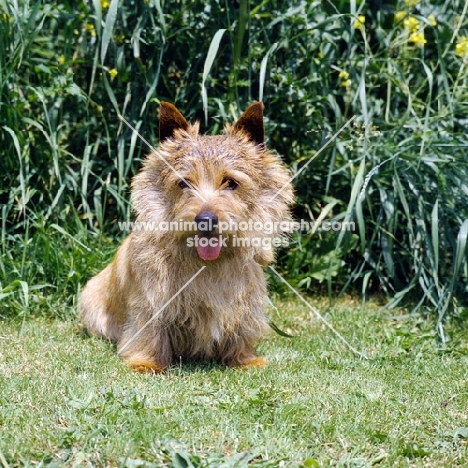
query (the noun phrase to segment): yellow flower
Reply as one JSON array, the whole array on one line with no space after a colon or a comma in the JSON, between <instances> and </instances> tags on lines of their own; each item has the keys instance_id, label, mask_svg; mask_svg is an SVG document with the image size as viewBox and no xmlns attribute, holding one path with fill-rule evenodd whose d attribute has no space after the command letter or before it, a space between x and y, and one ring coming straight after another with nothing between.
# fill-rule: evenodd
<instances>
[{"instance_id":1,"label":"yellow flower","mask_svg":"<svg viewBox=\"0 0 468 468\"><path fill-rule=\"evenodd\" d=\"M410 17L404 21L404 25L408 30L412 32L416 32L419 28L419 21L414 17Z\"/></svg>"},{"instance_id":2,"label":"yellow flower","mask_svg":"<svg viewBox=\"0 0 468 468\"><path fill-rule=\"evenodd\" d=\"M405 17L407 14L407 12L405 11L400 10L395 13L395 20L398 22L402 21Z\"/></svg>"},{"instance_id":3,"label":"yellow flower","mask_svg":"<svg viewBox=\"0 0 468 468\"><path fill-rule=\"evenodd\" d=\"M58 62L60 65L64 64L65 60L65 56L63 55L62 55L58 58Z\"/></svg>"},{"instance_id":4,"label":"yellow flower","mask_svg":"<svg viewBox=\"0 0 468 468\"><path fill-rule=\"evenodd\" d=\"M122 44L125 40L125 35L121 34L123 35L114 36L114 39L117 44Z\"/></svg>"},{"instance_id":5,"label":"yellow flower","mask_svg":"<svg viewBox=\"0 0 468 468\"><path fill-rule=\"evenodd\" d=\"M404 0L405 3L408 8L412 8L413 7L419 3L419 0Z\"/></svg>"},{"instance_id":6,"label":"yellow flower","mask_svg":"<svg viewBox=\"0 0 468 468\"><path fill-rule=\"evenodd\" d=\"M91 23L87 23L85 27L86 31L89 32L92 36L96 36L96 32L93 24Z\"/></svg>"},{"instance_id":7,"label":"yellow flower","mask_svg":"<svg viewBox=\"0 0 468 468\"><path fill-rule=\"evenodd\" d=\"M118 74L118 72L115 68L108 71L108 72L111 77L111 79L114 79Z\"/></svg>"},{"instance_id":8,"label":"yellow flower","mask_svg":"<svg viewBox=\"0 0 468 468\"><path fill-rule=\"evenodd\" d=\"M429 14L428 20L431 26L435 27L436 25L437 27L437 22L434 15L432 13L430 16Z\"/></svg>"},{"instance_id":9,"label":"yellow flower","mask_svg":"<svg viewBox=\"0 0 468 468\"><path fill-rule=\"evenodd\" d=\"M341 71L338 76L339 76L341 86L345 87L349 87L351 85L351 81L349 78L349 73L345 71Z\"/></svg>"},{"instance_id":10,"label":"yellow flower","mask_svg":"<svg viewBox=\"0 0 468 468\"><path fill-rule=\"evenodd\" d=\"M364 29L365 20L365 16L360 14L354 22L354 29Z\"/></svg>"},{"instance_id":11,"label":"yellow flower","mask_svg":"<svg viewBox=\"0 0 468 468\"><path fill-rule=\"evenodd\" d=\"M455 50L456 54L462 57L468 57L468 39L466 36L462 36L464 37L461 37L459 42L456 45Z\"/></svg>"},{"instance_id":12,"label":"yellow flower","mask_svg":"<svg viewBox=\"0 0 468 468\"><path fill-rule=\"evenodd\" d=\"M421 32L417 32L419 33L413 33L409 38L409 42L413 42L415 46L423 47L427 42L428 41L424 38L424 34Z\"/></svg>"},{"instance_id":13,"label":"yellow flower","mask_svg":"<svg viewBox=\"0 0 468 468\"><path fill-rule=\"evenodd\" d=\"M104 10L108 8L109 8L110 4L111 3L107 0L100 0L101 6L102 9Z\"/></svg>"}]
</instances>

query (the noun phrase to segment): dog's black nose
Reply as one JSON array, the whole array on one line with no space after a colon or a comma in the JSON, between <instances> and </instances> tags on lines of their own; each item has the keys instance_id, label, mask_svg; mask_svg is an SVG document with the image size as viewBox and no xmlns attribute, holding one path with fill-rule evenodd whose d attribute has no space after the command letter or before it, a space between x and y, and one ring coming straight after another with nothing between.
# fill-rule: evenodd
<instances>
[{"instance_id":1,"label":"dog's black nose","mask_svg":"<svg viewBox=\"0 0 468 468\"><path fill-rule=\"evenodd\" d=\"M203 211L195 217L195 221L197 226L197 231L204 233L211 233L217 228L218 224L218 219L217 215L212 212L208 211Z\"/></svg>"}]
</instances>

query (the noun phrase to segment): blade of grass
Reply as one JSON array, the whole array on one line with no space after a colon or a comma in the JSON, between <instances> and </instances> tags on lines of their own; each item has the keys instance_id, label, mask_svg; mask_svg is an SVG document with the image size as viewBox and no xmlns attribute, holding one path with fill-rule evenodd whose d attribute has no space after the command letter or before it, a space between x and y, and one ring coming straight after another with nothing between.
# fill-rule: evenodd
<instances>
[{"instance_id":1,"label":"blade of grass","mask_svg":"<svg viewBox=\"0 0 468 468\"><path fill-rule=\"evenodd\" d=\"M107 14L102 35L100 57L101 63L104 65L105 60L109 44L112 37L115 23L116 22L119 0L111 0Z\"/></svg>"},{"instance_id":2,"label":"blade of grass","mask_svg":"<svg viewBox=\"0 0 468 468\"><path fill-rule=\"evenodd\" d=\"M433 251L432 255L433 263L433 277L435 281L437 290L439 287L438 277L439 265L439 219L438 212L439 200L437 200L433 208L431 215L431 221L432 247Z\"/></svg>"},{"instance_id":3,"label":"blade of grass","mask_svg":"<svg viewBox=\"0 0 468 468\"><path fill-rule=\"evenodd\" d=\"M164 44L167 30L167 26L165 20L164 14L162 9L160 0L155 0L155 4L158 15L158 17L162 33L162 40Z\"/></svg>"},{"instance_id":4,"label":"blade of grass","mask_svg":"<svg viewBox=\"0 0 468 468\"><path fill-rule=\"evenodd\" d=\"M50 226L57 231L63 235L69 238L74 242L75 242L87 251L91 253L91 249L78 240L72 235L68 232L66 231L60 226L54 223L53 222Z\"/></svg>"},{"instance_id":5,"label":"blade of grass","mask_svg":"<svg viewBox=\"0 0 468 468\"><path fill-rule=\"evenodd\" d=\"M259 86L259 101L263 101L263 95L265 79L267 63L269 58L270 54L274 52L278 46L278 43L274 43L270 48L262 60L261 65L260 71Z\"/></svg>"},{"instance_id":6,"label":"blade of grass","mask_svg":"<svg viewBox=\"0 0 468 468\"><path fill-rule=\"evenodd\" d=\"M95 10L95 16L96 22L95 20L97 35L99 36L101 35L102 21L102 11L101 0L92 0L93 5Z\"/></svg>"},{"instance_id":7,"label":"blade of grass","mask_svg":"<svg viewBox=\"0 0 468 468\"><path fill-rule=\"evenodd\" d=\"M208 105L207 92L205 84L211 70L213 63L218 51L220 42L224 33L227 29L219 29L216 33L211 41L207 56L204 65L201 88L203 107L205 118L205 125L207 125L208 119Z\"/></svg>"}]
</instances>

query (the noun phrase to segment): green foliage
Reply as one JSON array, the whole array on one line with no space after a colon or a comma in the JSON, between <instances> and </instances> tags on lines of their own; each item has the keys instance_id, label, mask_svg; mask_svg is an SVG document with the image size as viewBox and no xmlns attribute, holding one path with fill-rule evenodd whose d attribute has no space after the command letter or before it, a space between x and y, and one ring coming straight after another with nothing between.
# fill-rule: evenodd
<instances>
[{"instance_id":1,"label":"green foliage","mask_svg":"<svg viewBox=\"0 0 468 468\"><path fill-rule=\"evenodd\" d=\"M231 122L250 101L262 98L266 105L268 145L278 151L291 168L297 193L296 218L310 221L355 222L355 232L309 231L293 235L291 247L279 253L278 261L289 281L297 287L314 289L326 286L330 295L352 286L363 293L382 292L393 298L391 306L412 301L435 312L439 321L462 305L468 291L467 240L468 231L467 140L466 132L468 64L468 22L466 2L416 1L351 2L287 1L267 0L257 5L246 2L163 0L51 2L1 0L0 37L0 144L3 150L0 175L2 300L15 314L32 305L24 296L50 293L53 298L71 306L79 286L109 258L113 238L121 238L116 221L130 218L128 184L148 148L118 117L122 115L152 144L157 140L157 106L160 100L175 102L190 120L208 121L207 132L218 132L226 120ZM311 162L317 151L328 142L328 146Z\"/></svg>"},{"instance_id":2,"label":"green foliage","mask_svg":"<svg viewBox=\"0 0 468 468\"><path fill-rule=\"evenodd\" d=\"M356 301L339 301L332 307L327 307L327 300L315 297L314 302L339 331L369 358L363 359L353 353L298 300L274 302L281 311L280 322L295 338L286 339L273 333L261 343L259 351L270 359L266 369L228 369L214 363L177 363L161 375L143 375L132 372L121 360L110 342L77 333L75 322L33 317L25 321L11 320L2 322L0 345L0 424L2 428L0 455L9 467L53 466L146 467L246 468L351 467L462 467L468 464L468 430L466 421L468 364L466 331L450 322L445 329L451 340L445 347L433 346L436 333L432 320L415 317L393 319L370 301L363 307L356 307Z\"/></svg>"}]
</instances>

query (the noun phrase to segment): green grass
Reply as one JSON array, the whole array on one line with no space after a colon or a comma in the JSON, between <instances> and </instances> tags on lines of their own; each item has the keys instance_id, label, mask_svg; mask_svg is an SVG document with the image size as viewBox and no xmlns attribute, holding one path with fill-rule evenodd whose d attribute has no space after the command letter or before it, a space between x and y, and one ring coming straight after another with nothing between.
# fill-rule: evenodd
<instances>
[{"instance_id":1,"label":"green grass","mask_svg":"<svg viewBox=\"0 0 468 468\"><path fill-rule=\"evenodd\" d=\"M392 318L375 305L362 306L349 299L329 309L323 301L311 300L355 347L369 356L364 360L352 353L298 301L277 302L281 316L272 315L279 326L296 337L291 339L272 334L260 344L259 351L269 357L269 366L263 370L232 370L213 364L178 364L160 376L133 374L119 359L111 342L87 336L74 322L31 317L22 322L7 321L0 323L0 345L0 447L5 459L3 466L164 466L182 467L287 466L396 467L440 467L461 466L468 463L468 425L466 409L468 405L468 343L465 331L457 324L447 325L448 343L443 349L437 347L436 335L431 322L421 317Z\"/></svg>"}]
</instances>

